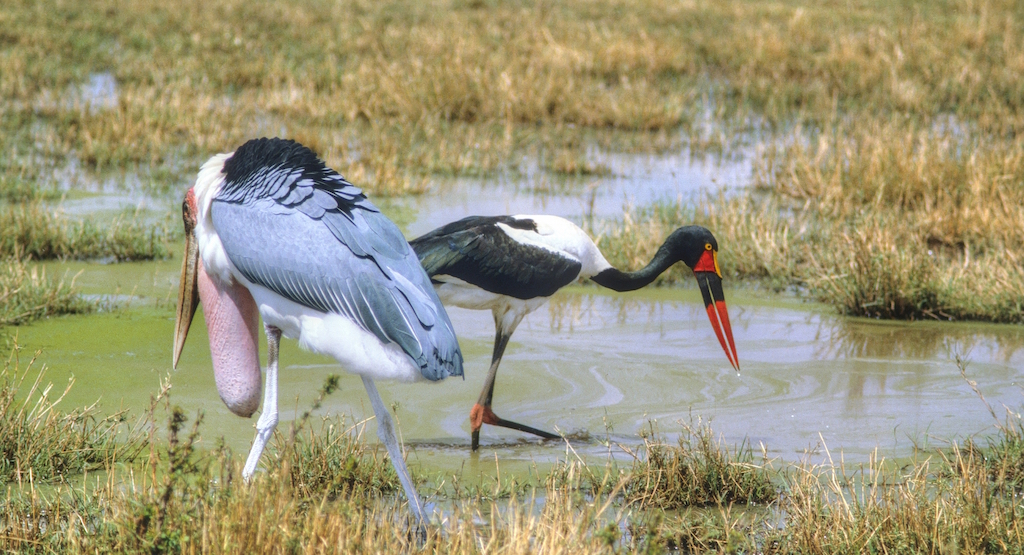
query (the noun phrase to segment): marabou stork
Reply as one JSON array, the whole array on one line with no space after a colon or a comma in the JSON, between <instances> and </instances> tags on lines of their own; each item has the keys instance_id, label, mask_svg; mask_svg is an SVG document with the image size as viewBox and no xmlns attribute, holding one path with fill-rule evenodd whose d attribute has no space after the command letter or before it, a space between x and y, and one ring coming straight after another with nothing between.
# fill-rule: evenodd
<instances>
[{"instance_id":1,"label":"marabou stork","mask_svg":"<svg viewBox=\"0 0 1024 555\"><path fill-rule=\"evenodd\" d=\"M491 409L496 373L509 338L525 315L540 307L556 291L579 278L588 278L600 285L618 291L631 291L647 285L676 262L681 261L693 270L702 293L710 321L731 365L739 372L738 360L725 302L717 259L718 244L711 231L699 226L684 226L670 234L648 265L637 272L623 272L611 266L587 234L572 222L559 217L542 216L472 216L450 223L413 240L411 244L444 303L470 309L491 309L495 322L496 332L491 364L481 395L471 411L472 449L478 449L480 427L485 423L523 431L548 439L558 438L551 433L499 418Z\"/></svg>"},{"instance_id":2,"label":"marabou stork","mask_svg":"<svg viewBox=\"0 0 1024 555\"><path fill-rule=\"evenodd\" d=\"M262 316L269 345L263 411L257 423L257 433L242 474L247 479L254 475L261 453L278 422L277 401L278 346L281 336L297 339L302 348L334 357L346 370L361 376L377 420L378 436L385 445L415 514L422 522L423 508L411 481L388 412L373 383L376 378L435 381L462 374L462 355L449 319L416 256L398 229L361 192L299 143L279 139L258 139L247 142L232 153L215 155L203 165L183 204L186 244L176 322L173 363L177 365L197 303L201 302L207 325L217 390L231 412L248 418L258 407L261 384L257 336L258 316Z\"/></svg>"}]
</instances>

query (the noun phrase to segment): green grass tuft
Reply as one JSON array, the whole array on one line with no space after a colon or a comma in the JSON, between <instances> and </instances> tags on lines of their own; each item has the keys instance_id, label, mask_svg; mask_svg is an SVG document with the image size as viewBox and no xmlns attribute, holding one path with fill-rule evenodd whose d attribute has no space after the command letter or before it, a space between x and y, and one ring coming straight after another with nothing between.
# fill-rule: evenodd
<instances>
[{"instance_id":1,"label":"green grass tuft","mask_svg":"<svg viewBox=\"0 0 1024 555\"><path fill-rule=\"evenodd\" d=\"M36 266L30 266L14 257L0 261L0 328L9 325L18 325L37 319L55 315L88 313L95 309L95 304L80 297L74 290L73 279L68 281L63 278L55 281L47 277L45 271Z\"/></svg>"},{"instance_id":2,"label":"green grass tuft","mask_svg":"<svg viewBox=\"0 0 1024 555\"><path fill-rule=\"evenodd\" d=\"M106 222L101 223L92 218L77 220L55 212L45 204L31 203L0 207L0 256L30 257L37 260L50 259L106 259L118 261L163 259L171 254L167 245L181 237L180 226L173 226L166 222L154 224L143 220L140 214L128 211Z\"/></svg>"},{"instance_id":3,"label":"green grass tuft","mask_svg":"<svg viewBox=\"0 0 1024 555\"><path fill-rule=\"evenodd\" d=\"M63 393L55 399L51 398L52 384L44 384L45 368L38 371L33 370L34 358L22 369L19 364L18 351L16 346L0 371L0 483L19 482L45 483L58 482L89 469L104 468L116 462L132 461L143 446L137 434L128 433L127 437L119 437L126 424L124 411L101 417L95 405L64 412L56 407L72 386L73 380L69 382Z\"/></svg>"},{"instance_id":4,"label":"green grass tuft","mask_svg":"<svg viewBox=\"0 0 1024 555\"><path fill-rule=\"evenodd\" d=\"M710 426L698 424L692 427L688 426L680 438L677 446L666 445L654 439L652 431L643 438L646 457L636 459L624 489L624 496L631 503L646 507L655 507L668 510L696 506L767 503L776 499L776 488L772 485L767 460L756 461L750 446L744 445L731 453L715 438Z\"/></svg>"}]
</instances>

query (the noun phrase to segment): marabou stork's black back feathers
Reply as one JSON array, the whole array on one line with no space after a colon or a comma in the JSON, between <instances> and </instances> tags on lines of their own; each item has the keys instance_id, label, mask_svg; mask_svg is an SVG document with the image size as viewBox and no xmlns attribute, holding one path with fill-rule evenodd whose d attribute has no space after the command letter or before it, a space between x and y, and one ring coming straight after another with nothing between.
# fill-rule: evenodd
<instances>
[{"instance_id":1,"label":"marabou stork's black back feathers","mask_svg":"<svg viewBox=\"0 0 1024 555\"><path fill-rule=\"evenodd\" d=\"M261 138L244 143L224 164L225 183L216 200L220 202L242 203L271 198L283 208L297 210L316 220L321 220L341 242L350 248L357 257L383 256L390 259L403 258L407 251L406 242L401 233L393 234L389 228L395 227L386 218L368 216L380 212L360 190L324 164L312 151L300 144L290 140ZM340 214L346 221L333 217ZM385 222L389 225L380 227Z\"/></svg>"},{"instance_id":2,"label":"marabou stork's black back feathers","mask_svg":"<svg viewBox=\"0 0 1024 555\"><path fill-rule=\"evenodd\" d=\"M245 278L299 304L324 313L342 314L383 341L396 343L419 365L424 376L435 381L449 375L462 375L462 359L451 323L425 273L401 232L358 189L328 167L308 149L290 140L260 139L245 143L224 163L224 184L211 205L211 215L218 235L232 263Z\"/></svg>"},{"instance_id":3,"label":"marabou stork's black back feathers","mask_svg":"<svg viewBox=\"0 0 1024 555\"><path fill-rule=\"evenodd\" d=\"M529 299L549 296L576 279L582 266L579 260L567 254L539 246L518 242L498 227L499 223L517 229L537 231L536 224L530 219L516 219L509 216L472 216L443 226L410 242L427 274L432 277L442 275L452 276L487 291L520 299Z\"/></svg>"}]
</instances>

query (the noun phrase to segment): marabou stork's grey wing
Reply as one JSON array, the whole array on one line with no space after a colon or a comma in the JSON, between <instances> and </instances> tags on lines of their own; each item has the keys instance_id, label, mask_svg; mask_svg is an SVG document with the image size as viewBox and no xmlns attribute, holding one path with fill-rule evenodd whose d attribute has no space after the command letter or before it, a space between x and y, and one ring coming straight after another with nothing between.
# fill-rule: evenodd
<instances>
[{"instance_id":1,"label":"marabou stork's grey wing","mask_svg":"<svg viewBox=\"0 0 1024 555\"><path fill-rule=\"evenodd\" d=\"M536 231L536 225L529 219L515 219L508 216L483 217L473 216L445 225L410 242L427 274L432 277L446 275L454 277L493 293L524 299L549 296L578 277L582 265L580 260L566 253L531 244L518 242L498 227L498 223L527 231Z\"/></svg>"},{"instance_id":2,"label":"marabou stork's grey wing","mask_svg":"<svg viewBox=\"0 0 1024 555\"><path fill-rule=\"evenodd\" d=\"M249 167L231 167L231 162L240 152L250 154L242 147L224 164L225 185L210 207L213 224L229 258L245 278L303 306L323 312L344 315L381 340L398 344L419 366L424 376L434 381L450 375L462 375L462 356L450 321L413 252L396 226L376 209L359 190L320 162L308 149L281 161L270 156L249 156Z\"/></svg>"}]
</instances>

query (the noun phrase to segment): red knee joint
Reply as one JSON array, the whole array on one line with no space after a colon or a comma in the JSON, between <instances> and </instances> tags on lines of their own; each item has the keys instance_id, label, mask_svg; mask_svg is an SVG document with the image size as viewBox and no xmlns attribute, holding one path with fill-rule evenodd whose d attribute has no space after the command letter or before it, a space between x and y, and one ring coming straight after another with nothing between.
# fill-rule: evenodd
<instances>
[{"instance_id":1,"label":"red knee joint","mask_svg":"<svg viewBox=\"0 0 1024 555\"><path fill-rule=\"evenodd\" d=\"M478 403L472 407L470 417L472 429L473 431L479 430L483 424L495 425L500 420L493 412L489 406L483 406Z\"/></svg>"}]
</instances>

